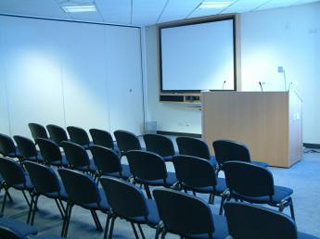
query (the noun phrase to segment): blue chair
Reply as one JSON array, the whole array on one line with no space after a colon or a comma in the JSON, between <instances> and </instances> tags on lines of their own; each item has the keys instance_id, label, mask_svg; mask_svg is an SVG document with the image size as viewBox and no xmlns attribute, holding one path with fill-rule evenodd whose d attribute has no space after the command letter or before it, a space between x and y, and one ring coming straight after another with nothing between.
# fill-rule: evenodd
<instances>
[{"instance_id":1,"label":"blue chair","mask_svg":"<svg viewBox=\"0 0 320 239\"><path fill-rule=\"evenodd\" d=\"M61 145L65 153L69 166L71 169L75 169L84 172L91 173L92 175L96 174L97 170L93 160L89 159L89 157L85 149L81 146L77 144L72 142L68 142L64 141Z\"/></svg>"},{"instance_id":2,"label":"blue chair","mask_svg":"<svg viewBox=\"0 0 320 239\"><path fill-rule=\"evenodd\" d=\"M3 181L3 186L5 190L6 191L4 196L3 201L1 212L3 214L8 194L8 192L11 187L16 189L22 191L24 197L29 207L30 210L31 206L31 203L28 199L25 192L26 191L30 193L34 190L34 187L31 182L29 176L17 162L6 158L0 157L0 173L3 178L4 182Z\"/></svg>"},{"instance_id":3,"label":"blue chair","mask_svg":"<svg viewBox=\"0 0 320 239\"><path fill-rule=\"evenodd\" d=\"M17 147L21 155L21 160L25 160L34 161L41 163L43 163L43 158L40 152L38 151L37 150L35 145L33 141L28 138L21 136L17 135L13 136L13 137L17 145Z\"/></svg>"},{"instance_id":4,"label":"blue chair","mask_svg":"<svg viewBox=\"0 0 320 239\"><path fill-rule=\"evenodd\" d=\"M186 136L180 136L176 138L176 142L179 150L179 154L182 155L186 155L193 156L206 159L207 160L209 160L212 165L216 166L216 161L215 157L210 155L210 152L207 143L200 139L195 138Z\"/></svg>"},{"instance_id":5,"label":"blue chair","mask_svg":"<svg viewBox=\"0 0 320 239\"><path fill-rule=\"evenodd\" d=\"M20 159L21 157L21 155L14 143L12 139L7 135L3 134L0 133L0 152L3 156L12 158L16 158Z\"/></svg>"},{"instance_id":6,"label":"blue chair","mask_svg":"<svg viewBox=\"0 0 320 239\"><path fill-rule=\"evenodd\" d=\"M143 136L146 146L146 150L152 152L159 154L164 160L165 161L171 161L173 156L176 154L173 143L168 137L162 135L156 134L145 134Z\"/></svg>"},{"instance_id":7,"label":"blue chair","mask_svg":"<svg viewBox=\"0 0 320 239\"><path fill-rule=\"evenodd\" d=\"M178 181L174 172L167 172L166 165L162 157L155 153L138 150L131 150L126 153L126 155L133 178L135 183L144 185L148 198L152 199L150 191L149 186L157 186L170 187L177 183Z\"/></svg>"},{"instance_id":8,"label":"blue chair","mask_svg":"<svg viewBox=\"0 0 320 239\"><path fill-rule=\"evenodd\" d=\"M227 224L224 216L214 215L212 208L202 200L194 196L172 190L173 189L154 189L153 193L157 206L159 212L160 218L163 223L162 230L162 238L165 238L165 236L168 232L180 235L181 238L206 238L225 239L228 234Z\"/></svg>"},{"instance_id":9,"label":"blue chair","mask_svg":"<svg viewBox=\"0 0 320 239\"><path fill-rule=\"evenodd\" d=\"M83 129L79 127L72 126L68 126L67 129L67 131L70 137L70 141L77 144L81 146L85 149L90 149L88 148L94 144L90 141L90 140L86 131Z\"/></svg>"},{"instance_id":10,"label":"blue chair","mask_svg":"<svg viewBox=\"0 0 320 239\"><path fill-rule=\"evenodd\" d=\"M291 239L320 239L314 236L303 233L297 232L296 224L290 217L284 214L270 209L257 206L249 204L233 202L228 202L224 205L230 237L237 239L268 239L272 238Z\"/></svg>"},{"instance_id":11,"label":"blue chair","mask_svg":"<svg viewBox=\"0 0 320 239\"><path fill-rule=\"evenodd\" d=\"M91 136L93 140L93 144L96 145L97 145L112 149L113 150L118 154L120 153L119 150L119 148L115 144L111 135L108 131L97 129L90 129L89 131Z\"/></svg>"},{"instance_id":12,"label":"blue chair","mask_svg":"<svg viewBox=\"0 0 320 239\"><path fill-rule=\"evenodd\" d=\"M50 139L49 138L45 127L37 123L29 123L28 125L31 132L31 134L34 140L38 138Z\"/></svg>"},{"instance_id":13,"label":"blue chair","mask_svg":"<svg viewBox=\"0 0 320 239\"><path fill-rule=\"evenodd\" d=\"M293 219L295 218L292 198L293 190L289 188L280 186L274 185L273 175L269 170L261 166L256 165L251 163L238 161L230 161L224 163L223 167L225 174L228 191L223 199L223 202L225 199L229 200L232 198L252 203L263 204L267 204L278 208L282 212L285 207L289 206L291 215ZM222 213L221 209L219 213Z\"/></svg>"},{"instance_id":14,"label":"blue chair","mask_svg":"<svg viewBox=\"0 0 320 239\"><path fill-rule=\"evenodd\" d=\"M96 211L98 210L108 214L108 219L110 216L110 208L105 196L103 190L99 190L97 185L91 177L80 172L75 171L70 169L66 169L60 168L58 171L60 175L67 193L68 197L66 212L61 233L61 237L67 237L68 230L71 216L72 208L76 205L86 209L90 210L91 213L96 226L97 230L102 231L102 228L98 217Z\"/></svg>"},{"instance_id":15,"label":"blue chair","mask_svg":"<svg viewBox=\"0 0 320 239\"><path fill-rule=\"evenodd\" d=\"M90 150L92 154L93 158L93 159L98 170L98 176L99 178L104 175L107 176L111 176L120 178L127 179L131 176L131 173L128 165L121 164L120 159L116 152L111 149L102 146L96 145L90 147Z\"/></svg>"},{"instance_id":16,"label":"blue chair","mask_svg":"<svg viewBox=\"0 0 320 239\"><path fill-rule=\"evenodd\" d=\"M20 221L9 218L0 218L0 238L7 239L25 239L30 235L36 235L39 231L34 227Z\"/></svg>"},{"instance_id":17,"label":"blue chair","mask_svg":"<svg viewBox=\"0 0 320 239\"><path fill-rule=\"evenodd\" d=\"M31 181L34 186L34 190L31 195L31 206L29 212L29 224L33 225L37 207L38 200L41 195L55 200L57 206L63 220L65 213L65 209L63 205L62 201L67 201L68 197L66 193L63 185L53 170L47 166L42 165L32 162L25 162L24 165L29 174Z\"/></svg>"},{"instance_id":18,"label":"blue chair","mask_svg":"<svg viewBox=\"0 0 320 239\"><path fill-rule=\"evenodd\" d=\"M190 190L196 195L196 193L202 193L209 194L209 203L213 204L214 200L214 196L222 196L225 190L227 189L225 179L223 178L217 178L215 168L208 160L193 156L180 155L173 158L173 162L177 178L181 186L185 191Z\"/></svg>"},{"instance_id":19,"label":"blue chair","mask_svg":"<svg viewBox=\"0 0 320 239\"><path fill-rule=\"evenodd\" d=\"M66 167L68 166L68 162L65 155L62 154L59 147L56 143L51 140L38 138L38 139L35 140L37 145L38 145L42 156L43 156L44 162L45 164L60 167Z\"/></svg>"},{"instance_id":20,"label":"blue chair","mask_svg":"<svg viewBox=\"0 0 320 239\"><path fill-rule=\"evenodd\" d=\"M140 150L142 149L139 138L134 134L128 131L122 130L117 130L113 132L116 139L119 149L121 156L126 155L127 152L131 150Z\"/></svg>"},{"instance_id":21,"label":"blue chair","mask_svg":"<svg viewBox=\"0 0 320 239\"><path fill-rule=\"evenodd\" d=\"M59 145L64 141L69 141L69 139L67 135L67 132L61 127L56 125L50 124L46 126L46 127L49 133L50 139L56 143L58 145Z\"/></svg>"},{"instance_id":22,"label":"blue chair","mask_svg":"<svg viewBox=\"0 0 320 239\"><path fill-rule=\"evenodd\" d=\"M218 164L218 168L219 170L223 170L223 165L225 162L232 161L240 161L252 163L263 167L268 167L268 164L264 162L256 161L251 161L250 151L249 150L246 146L235 141L227 140L217 140L212 143L213 148L215 152L215 156Z\"/></svg>"},{"instance_id":23,"label":"blue chair","mask_svg":"<svg viewBox=\"0 0 320 239\"><path fill-rule=\"evenodd\" d=\"M145 238L143 231L140 224L146 224L152 227L152 228L156 228L160 221L156 205L154 200L150 199L146 199L143 193L139 188L132 184L123 180L109 177L102 177L100 181L105 192L110 206L112 210L110 231L109 236L110 239L112 238L115 220L118 218L124 219L130 222L134 232L136 238L139 238L135 225L137 223L142 238ZM109 221L108 219L106 226L108 228ZM105 234L104 238L107 238L107 234Z\"/></svg>"}]
</instances>

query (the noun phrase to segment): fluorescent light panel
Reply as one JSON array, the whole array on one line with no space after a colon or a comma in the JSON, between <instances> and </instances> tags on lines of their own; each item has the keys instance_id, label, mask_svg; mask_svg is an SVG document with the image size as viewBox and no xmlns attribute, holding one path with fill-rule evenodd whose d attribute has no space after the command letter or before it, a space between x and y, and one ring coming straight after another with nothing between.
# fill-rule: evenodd
<instances>
[{"instance_id":1,"label":"fluorescent light panel","mask_svg":"<svg viewBox=\"0 0 320 239\"><path fill-rule=\"evenodd\" d=\"M89 5L67 5L62 7L65 12L73 13L88 12L92 12L97 11L96 6L91 4Z\"/></svg>"},{"instance_id":2,"label":"fluorescent light panel","mask_svg":"<svg viewBox=\"0 0 320 239\"><path fill-rule=\"evenodd\" d=\"M223 8L228 6L234 2L229 1L228 3L228 1L218 2L208 1L204 1L204 3L203 1L199 7L200 9L204 9L219 8Z\"/></svg>"}]
</instances>

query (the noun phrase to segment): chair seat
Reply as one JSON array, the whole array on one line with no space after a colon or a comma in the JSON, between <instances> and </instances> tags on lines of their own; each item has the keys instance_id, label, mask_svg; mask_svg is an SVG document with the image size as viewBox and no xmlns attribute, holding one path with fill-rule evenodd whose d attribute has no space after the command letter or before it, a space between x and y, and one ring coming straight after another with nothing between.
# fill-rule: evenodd
<instances>
[{"instance_id":1,"label":"chair seat","mask_svg":"<svg viewBox=\"0 0 320 239\"><path fill-rule=\"evenodd\" d=\"M32 236L28 236L28 239L65 239L61 237L56 235L48 234L41 234L43 235Z\"/></svg>"},{"instance_id":2,"label":"chair seat","mask_svg":"<svg viewBox=\"0 0 320 239\"><path fill-rule=\"evenodd\" d=\"M211 204L210 207L210 208L212 212L214 225L215 230L211 237L214 239L223 239L227 237L228 235L228 231L226 219L224 216L215 215L213 212L215 210ZM191 239L207 239L209 238L207 232L205 235L205 233L203 234L187 234L182 236L184 236Z\"/></svg>"},{"instance_id":3,"label":"chair seat","mask_svg":"<svg viewBox=\"0 0 320 239\"><path fill-rule=\"evenodd\" d=\"M26 172L25 175L26 180L25 184L20 184L12 185L13 188L20 190L26 190L30 191L34 189L34 187L32 183L28 174Z\"/></svg>"},{"instance_id":4,"label":"chair seat","mask_svg":"<svg viewBox=\"0 0 320 239\"><path fill-rule=\"evenodd\" d=\"M68 166L68 162L65 155L63 155L62 158L61 162L60 160L52 161L48 162L48 164L55 166L61 166L65 167Z\"/></svg>"},{"instance_id":5,"label":"chair seat","mask_svg":"<svg viewBox=\"0 0 320 239\"><path fill-rule=\"evenodd\" d=\"M9 218L0 218L0 225L6 227L10 229L16 233L22 238L26 238L27 235L34 235L38 233L38 230L34 227L22 222Z\"/></svg>"},{"instance_id":6,"label":"chair seat","mask_svg":"<svg viewBox=\"0 0 320 239\"><path fill-rule=\"evenodd\" d=\"M98 170L96 166L97 165L95 165L93 160L89 160L89 166L85 165L87 166L82 166L78 167L80 166L74 167L74 168L81 171L85 171L96 172Z\"/></svg>"},{"instance_id":7,"label":"chair seat","mask_svg":"<svg viewBox=\"0 0 320 239\"><path fill-rule=\"evenodd\" d=\"M63 181L59 181L60 187L60 191L59 193L57 192L43 194L46 196L50 198L60 198L60 199L65 201L68 200L68 196L65 190L65 188L62 182Z\"/></svg>"},{"instance_id":8,"label":"chair seat","mask_svg":"<svg viewBox=\"0 0 320 239\"><path fill-rule=\"evenodd\" d=\"M175 174L176 173L168 172L166 180L166 182L165 184L163 179L153 180L142 180L138 178L136 180L137 183L147 183L148 185L155 186L164 186L169 187L171 186L178 181Z\"/></svg>"},{"instance_id":9,"label":"chair seat","mask_svg":"<svg viewBox=\"0 0 320 239\"><path fill-rule=\"evenodd\" d=\"M131 175L131 174L130 170L129 165L121 164L122 168L122 177L121 177L119 172L111 173L106 173L103 175L108 176L119 178L121 178L128 179Z\"/></svg>"},{"instance_id":10,"label":"chair seat","mask_svg":"<svg viewBox=\"0 0 320 239\"><path fill-rule=\"evenodd\" d=\"M27 160L28 160L36 162L43 163L44 161L44 160L40 152L37 152L37 156L35 156L29 157L24 159Z\"/></svg>"},{"instance_id":11,"label":"chair seat","mask_svg":"<svg viewBox=\"0 0 320 239\"><path fill-rule=\"evenodd\" d=\"M234 197L255 203L260 203L265 204L263 203L270 204L277 204L281 202L281 200L282 200L288 197L293 194L293 190L292 189L280 186L274 186L274 196L273 194L272 199L271 201L269 196L253 197L249 197L237 194L236 192Z\"/></svg>"},{"instance_id":12,"label":"chair seat","mask_svg":"<svg viewBox=\"0 0 320 239\"><path fill-rule=\"evenodd\" d=\"M129 218L129 220L134 222L136 223L140 223L144 224L147 223L153 225L157 225L160 221L160 219L157 207L155 201L151 199L146 199L146 204L148 208L149 214L147 218L147 222L144 216Z\"/></svg>"},{"instance_id":13,"label":"chair seat","mask_svg":"<svg viewBox=\"0 0 320 239\"><path fill-rule=\"evenodd\" d=\"M97 203L83 204L79 206L81 206L87 209L101 210L101 211L105 212L109 211L110 207L107 201L106 195L105 194L102 188L99 188L100 200L99 206Z\"/></svg>"},{"instance_id":14,"label":"chair seat","mask_svg":"<svg viewBox=\"0 0 320 239\"><path fill-rule=\"evenodd\" d=\"M298 239L318 239L320 238L309 234L308 234L300 232L298 232Z\"/></svg>"},{"instance_id":15,"label":"chair seat","mask_svg":"<svg viewBox=\"0 0 320 239\"><path fill-rule=\"evenodd\" d=\"M259 161L252 161L250 162L258 166L260 166L266 168L269 166L268 163L263 162Z\"/></svg>"},{"instance_id":16,"label":"chair seat","mask_svg":"<svg viewBox=\"0 0 320 239\"><path fill-rule=\"evenodd\" d=\"M212 186L196 187L187 187L188 189L201 193L214 193L218 195L221 195L227 188L226 183L224 178L217 178L217 184L215 188L215 190Z\"/></svg>"}]
</instances>

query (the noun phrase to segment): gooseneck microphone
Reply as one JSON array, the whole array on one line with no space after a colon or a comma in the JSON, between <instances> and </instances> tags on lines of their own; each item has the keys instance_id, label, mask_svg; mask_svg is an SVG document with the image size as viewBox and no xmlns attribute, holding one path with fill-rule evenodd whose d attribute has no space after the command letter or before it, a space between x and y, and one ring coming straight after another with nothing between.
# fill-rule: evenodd
<instances>
[{"instance_id":1,"label":"gooseneck microphone","mask_svg":"<svg viewBox=\"0 0 320 239\"><path fill-rule=\"evenodd\" d=\"M222 89L224 90L224 87L227 81L225 79L222 85Z\"/></svg>"},{"instance_id":2,"label":"gooseneck microphone","mask_svg":"<svg viewBox=\"0 0 320 239\"><path fill-rule=\"evenodd\" d=\"M263 92L263 88L262 83L263 82L259 81L259 87L260 85L261 92Z\"/></svg>"}]
</instances>

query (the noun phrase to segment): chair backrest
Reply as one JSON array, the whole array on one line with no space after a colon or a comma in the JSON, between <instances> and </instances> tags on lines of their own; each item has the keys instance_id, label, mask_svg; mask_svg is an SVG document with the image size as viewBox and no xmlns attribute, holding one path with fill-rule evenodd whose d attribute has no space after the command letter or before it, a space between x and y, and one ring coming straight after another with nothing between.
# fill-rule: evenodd
<instances>
[{"instance_id":1,"label":"chair backrest","mask_svg":"<svg viewBox=\"0 0 320 239\"><path fill-rule=\"evenodd\" d=\"M215 230L214 226L213 219L210 207L202 200L193 196L180 192L169 189L162 188L164 189L154 189L153 193L157 206L159 213L160 218L163 222L166 229L171 232L184 235L185 234L206 234L204 233L212 234Z\"/></svg>"},{"instance_id":2,"label":"chair backrest","mask_svg":"<svg viewBox=\"0 0 320 239\"><path fill-rule=\"evenodd\" d=\"M209 160L210 158L210 154L209 149L206 143L200 139L184 136L179 136L181 137L177 137L176 140L178 146L179 152L182 155L187 155L194 156L202 158Z\"/></svg>"},{"instance_id":3,"label":"chair backrest","mask_svg":"<svg viewBox=\"0 0 320 239\"><path fill-rule=\"evenodd\" d=\"M60 192L60 185L57 176L54 171L50 167L46 166L33 162L25 162L24 165L29 174L31 182L32 182L36 191L37 192L41 194L51 193L56 192Z\"/></svg>"},{"instance_id":4,"label":"chair backrest","mask_svg":"<svg viewBox=\"0 0 320 239\"><path fill-rule=\"evenodd\" d=\"M61 144L66 156L68 162L71 167L72 168L76 167L89 166L89 157L85 149L84 149L79 145L75 143L63 141L62 144Z\"/></svg>"},{"instance_id":5,"label":"chair backrest","mask_svg":"<svg viewBox=\"0 0 320 239\"><path fill-rule=\"evenodd\" d=\"M0 157L0 173L5 182L10 186L21 184L25 184L26 182L25 174L24 173L22 167L15 161L11 159Z\"/></svg>"},{"instance_id":6,"label":"chair backrest","mask_svg":"<svg viewBox=\"0 0 320 239\"><path fill-rule=\"evenodd\" d=\"M79 127L72 126L68 126L67 129L71 141L82 146L87 146L91 143L90 142L87 132L83 129Z\"/></svg>"},{"instance_id":7,"label":"chair backrest","mask_svg":"<svg viewBox=\"0 0 320 239\"><path fill-rule=\"evenodd\" d=\"M244 145L234 141L226 140L217 140L212 143L212 144L215 154L216 159L219 165L219 167L223 168L223 164L228 161L234 161L234 160L238 161L251 162L251 159L249 149Z\"/></svg>"},{"instance_id":8,"label":"chair backrest","mask_svg":"<svg viewBox=\"0 0 320 239\"><path fill-rule=\"evenodd\" d=\"M12 139L7 135L3 134L0 133L0 153L5 156L7 156L12 153L14 153L16 152L16 148L14 143Z\"/></svg>"},{"instance_id":9,"label":"chair backrest","mask_svg":"<svg viewBox=\"0 0 320 239\"><path fill-rule=\"evenodd\" d=\"M111 135L108 131L97 129L90 129L89 131L90 133L94 144L97 145L103 146L109 148L114 149L114 144L113 139Z\"/></svg>"},{"instance_id":10,"label":"chair backrest","mask_svg":"<svg viewBox=\"0 0 320 239\"><path fill-rule=\"evenodd\" d=\"M229 188L230 192L235 192L242 195L255 197L262 196L272 196L274 193L274 183L272 173L267 169L250 163L239 161L230 161L225 163L224 164L224 169L227 187Z\"/></svg>"},{"instance_id":11,"label":"chair backrest","mask_svg":"<svg viewBox=\"0 0 320 239\"><path fill-rule=\"evenodd\" d=\"M249 204L240 203L232 202L227 202L224 206L227 219L229 234L233 237L231 238L240 239L256 238L263 239L277 238L286 239L297 239L297 229L295 224L293 220L288 216L282 213L277 212L273 210Z\"/></svg>"},{"instance_id":12,"label":"chair backrest","mask_svg":"<svg viewBox=\"0 0 320 239\"><path fill-rule=\"evenodd\" d=\"M7 239L23 239L22 235L20 235L16 232L11 229L10 228L3 225L0 225L0 238Z\"/></svg>"},{"instance_id":13,"label":"chair backrest","mask_svg":"<svg viewBox=\"0 0 320 239\"><path fill-rule=\"evenodd\" d=\"M39 138L35 140L36 144L39 146L41 154L42 155L44 160L46 163L50 164L50 162L59 161L61 162L62 161L62 157L60 149L58 145L54 142L48 139L43 139Z\"/></svg>"},{"instance_id":14,"label":"chair backrest","mask_svg":"<svg viewBox=\"0 0 320 239\"><path fill-rule=\"evenodd\" d=\"M109 177L102 177L100 180L102 186L104 190L109 204L113 211L114 212L121 217L127 218L134 217L142 216L147 217L149 213L148 209L146 205L146 200L144 195L140 189L136 186L130 183L123 180Z\"/></svg>"},{"instance_id":15,"label":"chair backrest","mask_svg":"<svg viewBox=\"0 0 320 239\"><path fill-rule=\"evenodd\" d=\"M91 154L92 153L95 164L100 172L101 173L109 173L120 172L123 170L122 169L119 157L114 151L108 148L98 145L94 145L90 147Z\"/></svg>"},{"instance_id":16,"label":"chair backrest","mask_svg":"<svg viewBox=\"0 0 320 239\"><path fill-rule=\"evenodd\" d=\"M61 178L65 188L68 195L69 200L76 204L81 204L79 205L86 204L95 203L99 204L101 200L98 188L96 184L93 179L89 176L73 170L67 169L61 169L63 168L57 170Z\"/></svg>"},{"instance_id":17,"label":"chair backrest","mask_svg":"<svg viewBox=\"0 0 320 239\"><path fill-rule=\"evenodd\" d=\"M46 126L46 127L49 133L50 137L50 139L54 141L55 143L59 145L64 141L68 141L68 138L67 133L64 128L61 127L56 125L50 124Z\"/></svg>"},{"instance_id":18,"label":"chair backrest","mask_svg":"<svg viewBox=\"0 0 320 239\"><path fill-rule=\"evenodd\" d=\"M35 146L34 142L28 138L21 136L17 135L13 136L13 137L17 145L17 147L20 153L23 158L37 157L38 154Z\"/></svg>"},{"instance_id":19,"label":"chair backrest","mask_svg":"<svg viewBox=\"0 0 320 239\"><path fill-rule=\"evenodd\" d=\"M39 124L35 123L29 123L28 125L31 132L32 136L34 140L38 138L43 138L47 139L49 138L46 130L45 127Z\"/></svg>"},{"instance_id":20,"label":"chair backrest","mask_svg":"<svg viewBox=\"0 0 320 239\"><path fill-rule=\"evenodd\" d=\"M147 151L153 152L158 154L162 156L172 156L175 154L173 142L167 137L162 135L156 134L145 134L143 137L145 142Z\"/></svg>"},{"instance_id":21,"label":"chair backrest","mask_svg":"<svg viewBox=\"0 0 320 239\"><path fill-rule=\"evenodd\" d=\"M195 187L201 187L210 186L215 187L217 182L215 171L215 169L209 161L205 159L193 156L182 155L173 157L173 162L176 174L177 179L186 186Z\"/></svg>"},{"instance_id":22,"label":"chair backrest","mask_svg":"<svg viewBox=\"0 0 320 239\"><path fill-rule=\"evenodd\" d=\"M141 150L141 147L140 142L137 136L134 134L130 132L122 130L116 130L114 133L115 139L116 137L117 144L119 148L121 153L125 153L130 150Z\"/></svg>"},{"instance_id":23,"label":"chair backrest","mask_svg":"<svg viewBox=\"0 0 320 239\"><path fill-rule=\"evenodd\" d=\"M127 152L126 156L128 161L130 170L133 176L138 178L142 180L154 180L163 179L165 183L167 176L167 171L165 163L163 159L157 154L151 152L147 152L139 150L132 150Z\"/></svg>"}]
</instances>

